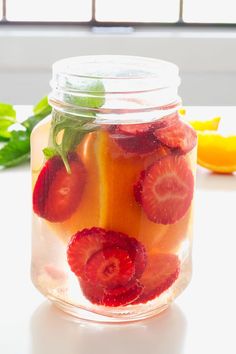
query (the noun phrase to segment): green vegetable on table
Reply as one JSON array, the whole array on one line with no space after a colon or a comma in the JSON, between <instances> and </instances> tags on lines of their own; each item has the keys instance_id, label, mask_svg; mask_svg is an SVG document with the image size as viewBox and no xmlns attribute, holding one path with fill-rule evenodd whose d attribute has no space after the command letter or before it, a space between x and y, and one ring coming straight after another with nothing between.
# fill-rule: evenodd
<instances>
[{"instance_id":1,"label":"green vegetable on table","mask_svg":"<svg viewBox=\"0 0 236 354\"><path fill-rule=\"evenodd\" d=\"M21 123L17 122L16 117L16 113L12 105L0 103L0 140L5 142L3 146L0 149L0 167L11 167L19 164L26 161L30 159L30 135L35 125L44 118L50 114L51 108L48 103L47 97L44 97L33 109L34 114L22 122ZM19 123L18 124L17 130L14 126L15 123Z\"/></svg>"}]
</instances>

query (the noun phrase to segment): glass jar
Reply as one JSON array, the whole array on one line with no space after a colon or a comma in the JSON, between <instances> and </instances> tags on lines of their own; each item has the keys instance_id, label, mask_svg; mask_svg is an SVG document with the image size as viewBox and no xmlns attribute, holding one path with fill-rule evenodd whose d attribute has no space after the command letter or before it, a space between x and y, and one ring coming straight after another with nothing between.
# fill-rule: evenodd
<instances>
[{"instance_id":1,"label":"glass jar","mask_svg":"<svg viewBox=\"0 0 236 354\"><path fill-rule=\"evenodd\" d=\"M192 128L182 121L178 113L181 102L177 92L180 81L177 66L171 63L148 58L125 56L88 56L61 60L53 65L52 91L48 100L53 108L52 115L40 123L32 133L33 220L32 267L32 280L39 291L64 311L80 318L102 321L129 321L142 319L160 312L168 306L176 296L180 294L190 281L191 270L192 216L196 154L196 135Z\"/></svg>"}]
</instances>

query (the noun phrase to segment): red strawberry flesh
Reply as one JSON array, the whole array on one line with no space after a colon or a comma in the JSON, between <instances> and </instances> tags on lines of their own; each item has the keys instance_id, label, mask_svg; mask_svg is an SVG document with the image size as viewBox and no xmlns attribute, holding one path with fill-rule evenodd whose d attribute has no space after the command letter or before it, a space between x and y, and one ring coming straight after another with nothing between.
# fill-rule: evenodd
<instances>
[{"instance_id":1,"label":"red strawberry flesh","mask_svg":"<svg viewBox=\"0 0 236 354\"><path fill-rule=\"evenodd\" d=\"M94 227L90 229L85 229L81 231L76 233L72 238L68 246L67 253L67 258L71 269L76 275L81 277L87 279L85 275L85 265L92 255L101 250L105 242L106 237L106 233L103 229Z\"/></svg>"},{"instance_id":2,"label":"red strawberry flesh","mask_svg":"<svg viewBox=\"0 0 236 354\"><path fill-rule=\"evenodd\" d=\"M44 166L39 175L34 188L33 197L33 209L36 214L45 219L51 222L63 222L69 218L77 208L81 199L86 179L86 171L81 161L76 154L72 153L68 158L71 170L71 174L67 172L62 160L59 156L56 156L47 161Z\"/></svg>"},{"instance_id":3,"label":"red strawberry flesh","mask_svg":"<svg viewBox=\"0 0 236 354\"><path fill-rule=\"evenodd\" d=\"M67 257L71 270L79 277L87 281L90 279L96 280L99 284L103 284L105 287L106 277L102 280L102 271L103 267L106 263L106 259L112 258L111 256L113 251L113 259L115 264L119 261L123 263L122 267L115 269L120 271L121 284L127 279L131 278L131 272L135 279L142 274L146 265L146 252L144 246L142 245L136 240L122 233L116 232L94 227L90 229L85 229L76 233L71 239L67 251ZM118 282L118 277L116 277L114 272L114 279L111 278L111 286L114 286L113 281ZM99 274L98 268L101 270ZM110 266L110 271L113 269Z\"/></svg>"},{"instance_id":4,"label":"red strawberry flesh","mask_svg":"<svg viewBox=\"0 0 236 354\"><path fill-rule=\"evenodd\" d=\"M100 286L97 286L93 283L80 280L81 288L85 297L93 304L107 306L112 307L125 306L135 301L141 294L143 290L143 286L137 281L133 283L129 284L125 286L120 286L109 290L105 289Z\"/></svg>"},{"instance_id":5,"label":"red strawberry flesh","mask_svg":"<svg viewBox=\"0 0 236 354\"><path fill-rule=\"evenodd\" d=\"M174 124L170 126L165 127L161 129L156 129L154 133L154 134L158 140L159 141L163 144L173 149L178 149L179 154L185 154L192 150L196 144L197 140L197 136L195 131L190 127L186 124L179 120Z\"/></svg>"},{"instance_id":6,"label":"red strawberry flesh","mask_svg":"<svg viewBox=\"0 0 236 354\"><path fill-rule=\"evenodd\" d=\"M161 295L165 291L170 288L173 283L175 282L179 275L180 269L180 262L177 256L173 254L151 254L148 258L147 266L140 280L140 281L144 288L142 293L139 298L135 302L135 304L141 303L145 303Z\"/></svg>"},{"instance_id":7,"label":"red strawberry flesh","mask_svg":"<svg viewBox=\"0 0 236 354\"><path fill-rule=\"evenodd\" d=\"M142 206L148 218L155 223L166 224L172 224L176 222L184 216L189 208L193 197L194 181L193 175L184 157L180 156L168 156L153 164L147 171L142 186Z\"/></svg>"},{"instance_id":8,"label":"red strawberry flesh","mask_svg":"<svg viewBox=\"0 0 236 354\"><path fill-rule=\"evenodd\" d=\"M101 250L94 254L89 260L86 265L85 270L86 275L89 281L93 282L98 285L108 288L112 288L118 286L127 284L131 279L135 272L135 268L134 264L131 259L128 252L118 247L109 247Z\"/></svg>"}]
</instances>

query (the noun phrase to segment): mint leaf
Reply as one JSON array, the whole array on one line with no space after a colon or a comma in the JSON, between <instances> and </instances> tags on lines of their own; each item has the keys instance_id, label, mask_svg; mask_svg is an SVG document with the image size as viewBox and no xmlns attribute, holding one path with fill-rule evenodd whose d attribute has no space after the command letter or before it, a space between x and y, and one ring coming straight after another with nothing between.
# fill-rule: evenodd
<instances>
[{"instance_id":1,"label":"mint leaf","mask_svg":"<svg viewBox=\"0 0 236 354\"><path fill-rule=\"evenodd\" d=\"M51 110L51 107L48 102L48 97L46 96L44 97L34 106L33 111L35 115L39 114L50 108Z\"/></svg>"},{"instance_id":2,"label":"mint leaf","mask_svg":"<svg viewBox=\"0 0 236 354\"><path fill-rule=\"evenodd\" d=\"M32 132L33 128L43 119L48 116L51 112L51 108L49 105L48 107L44 109L41 113L36 114L28 118L24 121L23 120L22 124L29 132Z\"/></svg>"},{"instance_id":3,"label":"mint leaf","mask_svg":"<svg viewBox=\"0 0 236 354\"><path fill-rule=\"evenodd\" d=\"M80 96L76 97L68 94L65 95L65 98L66 102L82 107L95 108L99 108L103 106L105 102L105 88L103 82L100 80L95 80L88 84L86 81L81 80L77 86L69 84L67 85L76 90L76 87L80 92ZM84 98L81 94L81 91L84 95Z\"/></svg>"},{"instance_id":4,"label":"mint leaf","mask_svg":"<svg viewBox=\"0 0 236 354\"><path fill-rule=\"evenodd\" d=\"M5 167L9 167L14 166L20 163L29 159L30 155L30 135L25 131L12 131L10 140L0 149L0 165Z\"/></svg>"},{"instance_id":5,"label":"mint leaf","mask_svg":"<svg viewBox=\"0 0 236 354\"><path fill-rule=\"evenodd\" d=\"M7 116L1 117L0 115L0 138L3 138L3 141L5 138L5 140L10 138L11 134L8 130L8 129L11 125L15 123L15 118L11 117L5 117Z\"/></svg>"},{"instance_id":6,"label":"mint leaf","mask_svg":"<svg viewBox=\"0 0 236 354\"><path fill-rule=\"evenodd\" d=\"M91 126L95 119L94 114L89 115L92 117L83 117L66 114L55 112L52 119L50 137L51 135L50 148L55 149L56 153L61 156L66 168L68 173L70 173L70 167L68 161L68 153L74 150L76 147L82 140L86 134L94 130L98 129L98 126ZM58 144L58 135L62 133L62 136ZM86 129L86 124L90 124L90 130ZM82 128L85 127L85 129Z\"/></svg>"},{"instance_id":7,"label":"mint leaf","mask_svg":"<svg viewBox=\"0 0 236 354\"><path fill-rule=\"evenodd\" d=\"M51 113L51 106L48 104L47 99L44 98L35 106L34 111L38 113L26 119L21 124L23 130L13 130L10 132L8 132L8 128L15 123L15 112L12 106L4 104L0 104L0 140L9 140L0 150L0 166L9 167L17 165L24 161L29 160L30 156L30 134L35 126L39 122ZM1 117L1 113L5 115Z\"/></svg>"},{"instance_id":8,"label":"mint leaf","mask_svg":"<svg viewBox=\"0 0 236 354\"><path fill-rule=\"evenodd\" d=\"M16 118L16 112L12 105L4 103L0 103L0 117L7 117Z\"/></svg>"},{"instance_id":9,"label":"mint leaf","mask_svg":"<svg viewBox=\"0 0 236 354\"><path fill-rule=\"evenodd\" d=\"M11 134L8 130L9 127L16 122L16 113L12 105L3 103L0 103L0 141L8 140L10 138Z\"/></svg>"},{"instance_id":10,"label":"mint leaf","mask_svg":"<svg viewBox=\"0 0 236 354\"><path fill-rule=\"evenodd\" d=\"M56 149L49 147L45 148L43 150L44 155L47 160L51 158L56 155L57 155L57 153Z\"/></svg>"}]
</instances>

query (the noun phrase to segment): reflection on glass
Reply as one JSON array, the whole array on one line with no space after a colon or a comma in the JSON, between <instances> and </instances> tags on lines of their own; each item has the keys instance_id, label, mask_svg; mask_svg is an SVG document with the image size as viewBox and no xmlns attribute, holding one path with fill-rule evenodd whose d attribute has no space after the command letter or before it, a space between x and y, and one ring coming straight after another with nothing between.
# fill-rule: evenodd
<instances>
[{"instance_id":1,"label":"reflection on glass","mask_svg":"<svg viewBox=\"0 0 236 354\"><path fill-rule=\"evenodd\" d=\"M32 317L31 324L32 343L31 344L31 354L50 354L54 353L61 354L101 354L119 354L123 353L136 354L183 354L186 326L186 320L184 315L177 305L172 306L158 316L147 320L129 324L124 324L120 325L116 324L99 324L91 322L73 322L73 318L69 317L55 308L46 301L36 310Z\"/></svg>"}]
</instances>

